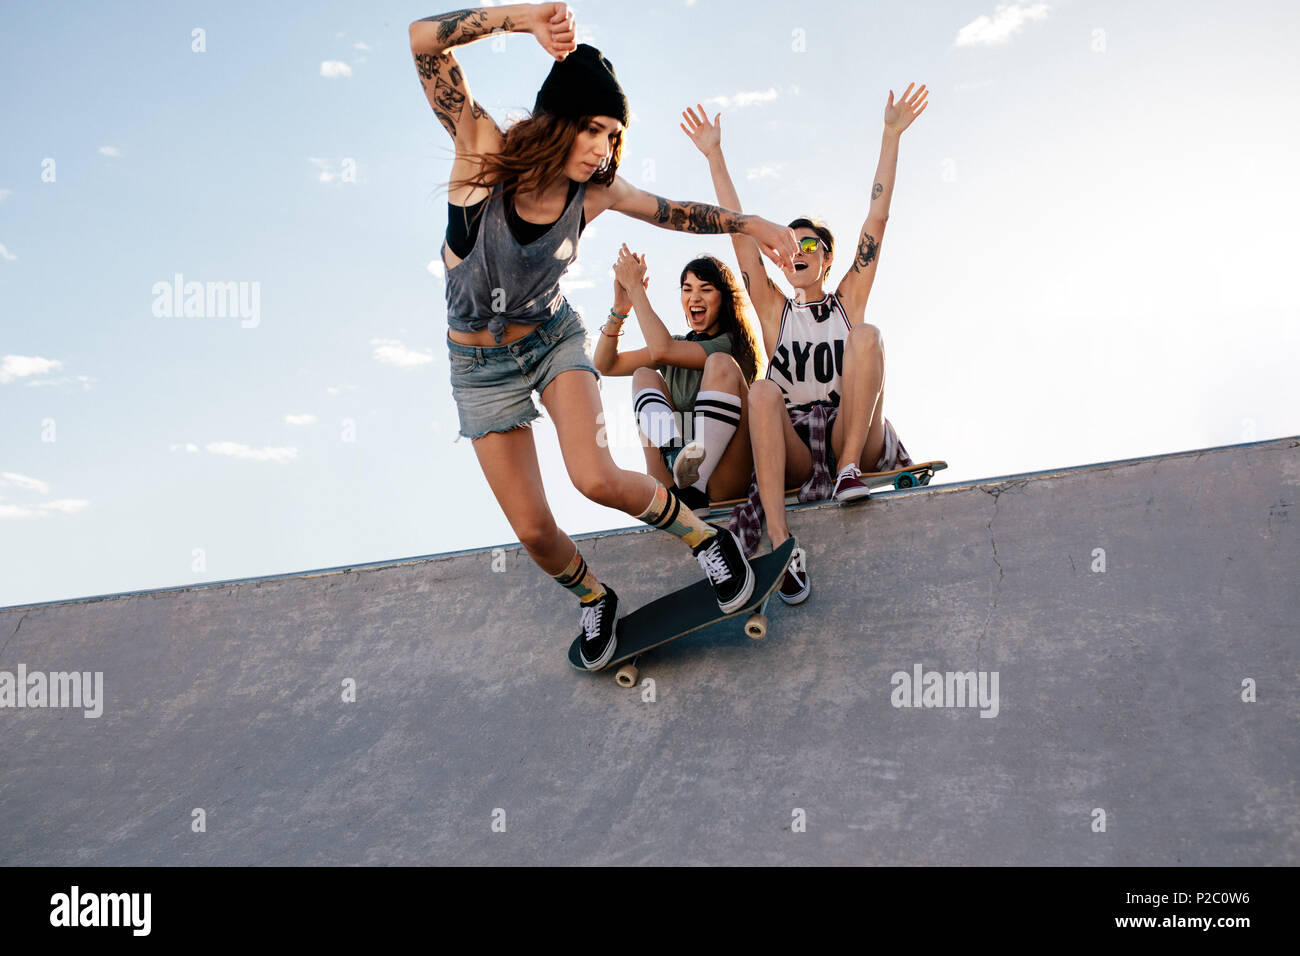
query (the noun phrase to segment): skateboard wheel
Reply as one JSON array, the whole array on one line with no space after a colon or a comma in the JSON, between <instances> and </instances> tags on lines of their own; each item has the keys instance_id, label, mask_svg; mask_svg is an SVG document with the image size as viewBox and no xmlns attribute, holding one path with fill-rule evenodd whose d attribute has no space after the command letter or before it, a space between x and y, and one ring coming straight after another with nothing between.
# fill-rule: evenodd
<instances>
[{"instance_id":1,"label":"skateboard wheel","mask_svg":"<svg viewBox=\"0 0 1300 956\"><path fill-rule=\"evenodd\" d=\"M894 481L894 487L897 489L903 489L912 487L915 483L915 477L909 473L904 473L897 476Z\"/></svg>"},{"instance_id":2,"label":"skateboard wheel","mask_svg":"<svg viewBox=\"0 0 1300 956\"><path fill-rule=\"evenodd\" d=\"M625 664L616 671L615 679L620 686L626 688L630 688L636 685L638 673L637 667L632 664Z\"/></svg>"},{"instance_id":3,"label":"skateboard wheel","mask_svg":"<svg viewBox=\"0 0 1300 956\"><path fill-rule=\"evenodd\" d=\"M750 615L745 624L745 632L747 636L753 639L761 639L765 637L768 627L768 619L763 613L755 613Z\"/></svg>"},{"instance_id":4,"label":"skateboard wheel","mask_svg":"<svg viewBox=\"0 0 1300 956\"><path fill-rule=\"evenodd\" d=\"M933 476L933 472L926 472L921 475L919 481L920 485L925 486L929 484L931 479Z\"/></svg>"}]
</instances>

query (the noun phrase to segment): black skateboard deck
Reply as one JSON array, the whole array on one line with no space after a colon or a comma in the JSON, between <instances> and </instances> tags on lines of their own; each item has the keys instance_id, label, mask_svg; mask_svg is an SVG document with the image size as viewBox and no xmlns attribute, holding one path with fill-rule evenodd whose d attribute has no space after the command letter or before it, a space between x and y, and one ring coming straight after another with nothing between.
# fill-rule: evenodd
<instances>
[{"instance_id":1,"label":"black skateboard deck","mask_svg":"<svg viewBox=\"0 0 1300 956\"><path fill-rule=\"evenodd\" d=\"M798 542L792 536L778 550L750 561L755 577L753 592L746 606L725 614L719 609L712 585L705 579L652 601L620 618L617 626L615 655L601 672L616 668L616 679L621 686L630 687L636 683L637 671L632 660L647 651L700 630L720 621L749 614L745 629L750 638L761 639L767 634L768 622L763 612L772 593L783 578ZM577 669L587 671L580 662L580 638L574 638L568 653L569 662Z\"/></svg>"}]
</instances>

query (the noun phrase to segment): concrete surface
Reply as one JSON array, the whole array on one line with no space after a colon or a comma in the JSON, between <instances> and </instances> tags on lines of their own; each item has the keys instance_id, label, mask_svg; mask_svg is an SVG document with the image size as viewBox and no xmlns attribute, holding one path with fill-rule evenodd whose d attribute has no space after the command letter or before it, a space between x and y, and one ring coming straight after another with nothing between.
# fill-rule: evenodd
<instances>
[{"instance_id":1,"label":"concrete surface","mask_svg":"<svg viewBox=\"0 0 1300 956\"><path fill-rule=\"evenodd\" d=\"M736 626L684 640L643 659L654 693L572 671L564 652L578 625L575 604L515 547L338 570L0 610L0 671L103 671L104 714L89 720L77 709L0 708L0 864L629 864L778 863L911 864L1300 864L1297 631L1300 618L1300 439L1284 440L878 496L858 507L805 506L791 520L808 552L814 594L802 608L774 607L769 638L753 643ZM583 553L632 608L700 574L684 545L657 532L632 530L582 538ZM979 708L894 708L892 674L922 670L998 673L997 716L981 717ZM356 681L356 702L342 700L346 679ZM1258 699L1242 701L1248 679Z\"/></svg>"}]
</instances>

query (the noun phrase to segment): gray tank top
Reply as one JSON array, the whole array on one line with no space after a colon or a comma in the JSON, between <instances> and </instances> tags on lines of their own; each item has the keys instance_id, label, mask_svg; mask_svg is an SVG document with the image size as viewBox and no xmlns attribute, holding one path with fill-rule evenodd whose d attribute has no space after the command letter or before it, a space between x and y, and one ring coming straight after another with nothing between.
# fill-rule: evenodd
<instances>
[{"instance_id":1,"label":"gray tank top","mask_svg":"<svg viewBox=\"0 0 1300 956\"><path fill-rule=\"evenodd\" d=\"M446 272L447 315L450 328L462 332L477 332L487 327L498 344L502 343L507 323L538 325L554 317L564 300L558 281L576 257L586 183L581 183L560 217L542 237L526 245L520 245L511 232L505 215L504 197L496 194L488 200L474 246L467 258Z\"/></svg>"}]
</instances>

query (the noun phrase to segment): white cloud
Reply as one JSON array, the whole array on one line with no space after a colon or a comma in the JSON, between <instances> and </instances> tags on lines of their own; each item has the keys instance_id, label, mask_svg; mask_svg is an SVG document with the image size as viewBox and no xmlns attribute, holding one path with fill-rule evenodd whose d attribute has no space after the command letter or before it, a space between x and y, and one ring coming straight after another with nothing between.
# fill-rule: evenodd
<instances>
[{"instance_id":1,"label":"white cloud","mask_svg":"<svg viewBox=\"0 0 1300 956\"><path fill-rule=\"evenodd\" d=\"M271 461L282 464L295 460L299 451L294 447L268 447L256 448L245 444L229 441L211 442L206 445L206 449L209 453L229 456L243 460L260 461Z\"/></svg>"},{"instance_id":2,"label":"white cloud","mask_svg":"<svg viewBox=\"0 0 1300 956\"><path fill-rule=\"evenodd\" d=\"M12 194L12 190L6 189L0 189L0 202L4 201L8 196Z\"/></svg>"},{"instance_id":3,"label":"white cloud","mask_svg":"<svg viewBox=\"0 0 1300 956\"><path fill-rule=\"evenodd\" d=\"M354 49L362 51L370 51L372 48L367 44L363 42L358 42L353 45Z\"/></svg>"},{"instance_id":4,"label":"white cloud","mask_svg":"<svg viewBox=\"0 0 1300 956\"><path fill-rule=\"evenodd\" d=\"M406 368L419 366L431 362L433 358L431 352L422 352L407 348L400 341L392 339L372 339L370 343L374 347L374 357L377 361Z\"/></svg>"},{"instance_id":5,"label":"white cloud","mask_svg":"<svg viewBox=\"0 0 1300 956\"><path fill-rule=\"evenodd\" d=\"M784 163L777 163L775 164L765 164L757 168L751 168L747 170L746 176L748 181L760 181L765 179L778 177L784 168Z\"/></svg>"},{"instance_id":6,"label":"white cloud","mask_svg":"<svg viewBox=\"0 0 1300 956\"><path fill-rule=\"evenodd\" d=\"M1027 22L1045 19L1051 7L1046 3L1027 4L1014 2L998 3L992 16L982 15L960 29L953 45L957 47L980 45L995 45L1007 42L1010 38L1021 31Z\"/></svg>"},{"instance_id":7,"label":"white cloud","mask_svg":"<svg viewBox=\"0 0 1300 956\"><path fill-rule=\"evenodd\" d=\"M0 520L16 518L26 518L35 517L37 513L29 508L21 506L0 504Z\"/></svg>"},{"instance_id":8,"label":"white cloud","mask_svg":"<svg viewBox=\"0 0 1300 956\"><path fill-rule=\"evenodd\" d=\"M778 91L774 87L764 91L742 91L731 97L725 96L716 96L705 100L706 103L715 104L723 109L742 108L773 101L779 96Z\"/></svg>"},{"instance_id":9,"label":"white cloud","mask_svg":"<svg viewBox=\"0 0 1300 956\"><path fill-rule=\"evenodd\" d=\"M432 275L440 280L445 279L445 268L443 262L438 259L430 261L427 265L427 271Z\"/></svg>"},{"instance_id":10,"label":"white cloud","mask_svg":"<svg viewBox=\"0 0 1300 956\"><path fill-rule=\"evenodd\" d=\"M34 375L42 375L62 367L62 362L34 356L25 356L9 354L0 358L0 384L8 383L18 378Z\"/></svg>"},{"instance_id":11,"label":"white cloud","mask_svg":"<svg viewBox=\"0 0 1300 956\"><path fill-rule=\"evenodd\" d=\"M195 453L199 451L198 446L194 443L191 442L187 443L174 443L169 446L169 450L174 452L179 451L184 451L188 453Z\"/></svg>"},{"instance_id":12,"label":"white cloud","mask_svg":"<svg viewBox=\"0 0 1300 956\"><path fill-rule=\"evenodd\" d=\"M70 384L82 386L83 390L89 390L96 379L83 375L54 379L36 380L25 383L28 387L56 387Z\"/></svg>"},{"instance_id":13,"label":"white cloud","mask_svg":"<svg viewBox=\"0 0 1300 956\"><path fill-rule=\"evenodd\" d=\"M50 494L50 487L46 482L16 473L6 472L0 474L0 485L19 488L36 492L42 495Z\"/></svg>"},{"instance_id":14,"label":"white cloud","mask_svg":"<svg viewBox=\"0 0 1300 956\"><path fill-rule=\"evenodd\" d=\"M299 426L315 424L317 420L316 416L311 414L303 414L299 415L291 414L286 414L285 419L286 423L290 425Z\"/></svg>"},{"instance_id":15,"label":"white cloud","mask_svg":"<svg viewBox=\"0 0 1300 956\"><path fill-rule=\"evenodd\" d=\"M109 145L99 147L98 152L100 155L117 158L122 156L119 148Z\"/></svg>"},{"instance_id":16,"label":"white cloud","mask_svg":"<svg viewBox=\"0 0 1300 956\"><path fill-rule=\"evenodd\" d=\"M4 244L0 244L0 257L8 261L16 261L17 257L8 251Z\"/></svg>"},{"instance_id":17,"label":"white cloud","mask_svg":"<svg viewBox=\"0 0 1300 956\"><path fill-rule=\"evenodd\" d=\"M352 68L347 64L340 61L322 61L320 69L320 75L327 78L350 77L352 74Z\"/></svg>"}]
</instances>

